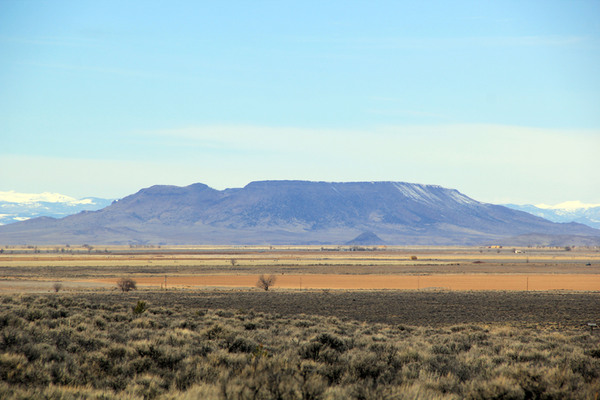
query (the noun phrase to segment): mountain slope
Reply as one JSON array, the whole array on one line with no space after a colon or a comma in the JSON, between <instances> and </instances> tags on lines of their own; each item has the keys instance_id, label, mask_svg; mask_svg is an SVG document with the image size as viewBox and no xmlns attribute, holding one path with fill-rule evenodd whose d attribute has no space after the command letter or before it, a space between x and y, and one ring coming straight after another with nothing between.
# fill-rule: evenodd
<instances>
[{"instance_id":1,"label":"mountain slope","mask_svg":"<svg viewBox=\"0 0 600 400\"><path fill-rule=\"evenodd\" d=\"M527 212L554 222L576 222L584 224L600 230L600 205L596 204L584 204L577 201L558 204L554 206L543 205L524 205L506 204L505 206L510 208Z\"/></svg>"},{"instance_id":2,"label":"mountain slope","mask_svg":"<svg viewBox=\"0 0 600 400\"><path fill-rule=\"evenodd\" d=\"M42 216L60 218L86 210L98 210L111 204L112 200L92 197L77 199L57 193L42 193L38 194L24 193L20 193L13 191L0 191L0 225L23 221Z\"/></svg>"},{"instance_id":3,"label":"mountain slope","mask_svg":"<svg viewBox=\"0 0 600 400\"><path fill-rule=\"evenodd\" d=\"M578 224L557 224L520 211L476 201L455 190L438 186L393 182L360 182L338 183L295 181L264 181L251 183L244 187L219 191L202 184L196 184L185 187L167 186L155 186L141 190L98 211L88 211L57 220L45 218L32 220L0 227L0 244L87 243L106 244L129 243L179 244L186 243L209 244L300 244L347 243L365 232L370 232L384 242L390 244L477 244L525 234L600 236L600 231Z\"/></svg>"},{"instance_id":4,"label":"mountain slope","mask_svg":"<svg viewBox=\"0 0 600 400\"><path fill-rule=\"evenodd\" d=\"M381 245L386 244L378 236L371 232L364 232L352 240L345 243L347 245Z\"/></svg>"}]
</instances>

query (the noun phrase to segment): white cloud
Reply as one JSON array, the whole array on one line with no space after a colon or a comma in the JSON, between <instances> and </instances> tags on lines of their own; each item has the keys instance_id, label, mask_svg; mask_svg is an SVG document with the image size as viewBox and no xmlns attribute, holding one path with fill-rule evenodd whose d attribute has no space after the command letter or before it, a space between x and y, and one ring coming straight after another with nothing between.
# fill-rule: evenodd
<instances>
[{"instance_id":1,"label":"white cloud","mask_svg":"<svg viewBox=\"0 0 600 400\"><path fill-rule=\"evenodd\" d=\"M39 202L58 203L81 204L86 204L91 202L91 200L80 200L64 195L57 193L46 192L40 193L19 193L12 190L10 191L0 191L0 201L16 203L34 203Z\"/></svg>"},{"instance_id":2,"label":"white cloud","mask_svg":"<svg viewBox=\"0 0 600 400\"><path fill-rule=\"evenodd\" d=\"M476 166L485 170L490 167L512 170L519 166L529 168L520 172L526 174L532 170L545 170L554 174L564 171L573 172L573 163L583 166L577 172L584 175L589 174L584 165L598 165L597 157L593 157L600 145L600 132L547 130L534 128L488 125L434 125L430 126L392 126L361 130L334 130L244 126L223 126L193 127L175 130L150 132L146 135L165 137L173 145L184 147L198 147L209 155L216 150L224 150L225 156L229 152L232 156L277 158L282 156L301 157L314 163L326 163L327 159L340 160L358 164L391 162L396 165L429 164L452 167Z\"/></svg>"},{"instance_id":3,"label":"white cloud","mask_svg":"<svg viewBox=\"0 0 600 400\"><path fill-rule=\"evenodd\" d=\"M352 130L246 126L203 126L132 134L152 148L152 154L145 155L136 148L131 149L141 161L66 159L11 155L0 158L0 171L18 171L3 177L0 189L37 192L58 191L74 196L121 197L153 184L185 185L200 181L218 189L243 186L252 180L275 179L296 179L332 181L387 180L434 184L455 188L478 200L499 203L556 203L575 198L583 202L596 203L600 200L596 171L600 171L600 159L597 155L600 144L600 131L549 130L523 127L487 125L439 125L435 126L392 126Z\"/></svg>"},{"instance_id":4,"label":"white cloud","mask_svg":"<svg viewBox=\"0 0 600 400\"><path fill-rule=\"evenodd\" d=\"M600 204L591 204L583 203L577 200L575 201L568 201L560 203L555 205L540 204L534 205L537 207L542 209L563 210L567 210L572 211L576 210L593 208L600 207Z\"/></svg>"}]
</instances>

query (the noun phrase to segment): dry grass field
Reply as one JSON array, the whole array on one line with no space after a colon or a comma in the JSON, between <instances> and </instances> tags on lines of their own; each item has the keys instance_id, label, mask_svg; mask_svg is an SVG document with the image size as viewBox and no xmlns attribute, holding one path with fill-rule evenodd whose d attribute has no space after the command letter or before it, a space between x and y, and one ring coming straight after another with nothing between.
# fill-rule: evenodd
<instances>
[{"instance_id":1,"label":"dry grass field","mask_svg":"<svg viewBox=\"0 0 600 400\"><path fill-rule=\"evenodd\" d=\"M90 248L91 247L4 247L0 257L0 399L535 399L597 399L600 394L600 333L587 325L600 322L600 249L383 248L253 247ZM275 285L267 291L254 287L259 274L276 275ZM124 276L136 280L138 290L119 292L115 282Z\"/></svg>"},{"instance_id":2,"label":"dry grass field","mask_svg":"<svg viewBox=\"0 0 600 400\"><path fill-rule=\"evenodd\" d=\"M122 276L135 277L140 285L155 288L174 287L184 288L219 287L252 287L259 274L273 274L277 276L276 289L428 289L435 288L449 290L576 290L589 291L600 290L600 248L555 249L541 248L462 248L450 247L428 248L416 247L376 248L366 247L201 247L136 248L126 247L31 247L5 247L0 255L0 290L42 290L58 280L63 281L65 288L110 287Z\"/></svg>"}]
</instances>

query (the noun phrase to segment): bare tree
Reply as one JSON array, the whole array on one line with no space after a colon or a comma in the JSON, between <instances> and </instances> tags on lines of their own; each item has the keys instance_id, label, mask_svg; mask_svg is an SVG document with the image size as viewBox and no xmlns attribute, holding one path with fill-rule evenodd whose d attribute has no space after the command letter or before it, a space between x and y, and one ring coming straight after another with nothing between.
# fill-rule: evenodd
<instances>
[{"instance_id":1,"label":"bare tree","mask_svg":"<svg viewBox=\"0 0 600 400\"><path fill-rule=\"evenodd\" d=\"M271 275L267 276L261 274L258 279L256 286L261 289L263 289L266 291L268 291L270 287L274 285L276 280L276 276L275 275Z\"/></svg>"},{"instance_id":2,"label":"bare tree","mask_svg":"<svg viewBox=\"0 0 600 400\"><path fill-rule=\"evenodd\" d=\"M58 282L57 282L52 285L54 286L52 286L55 292L59 292L62 288L63 287L62 283Z\"/></svg>"},{"instance_id":3,"label":"bare tree","mask_svg":"<svg viewBox=\"0 0 600 400\"><path fill-rule=\"evenodd\" d=\"M123 292L127 292L131 290L136 290L137 288L136 283L133 279L129 278L122 278L117 281L117 287Z\"/></svg>"}]
</instances>

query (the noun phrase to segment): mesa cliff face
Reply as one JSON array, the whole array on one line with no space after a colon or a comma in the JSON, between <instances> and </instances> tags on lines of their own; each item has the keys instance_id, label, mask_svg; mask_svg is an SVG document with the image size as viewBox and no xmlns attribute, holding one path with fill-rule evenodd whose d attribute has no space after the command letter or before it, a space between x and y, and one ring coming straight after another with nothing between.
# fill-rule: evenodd
<instances>
[{"instance_id":1,"label":"mesa cliff face","mask_svg":"<svg viewBox=\"0 0 600 400\"><path fill-rule=\"evenodd\" d=\"M420 244L425 245L478 244L501 241L506 238L534 233L548 235L576 235L600 238L600 231L580 224L559 224L519 211L474 200L455 190L433 185L426 185L397 182L351 182L343 183L292 181L261 181L251 183L244 187L219 191L199 183L185 187L167 186L153 186L126 197L100 210L83 212L60 219L39 218L0 227L0 244L48 244L71 243L122 244L343 244L362 237L373 241L375 237L387 244Z\"/></svg>"}]
</instances>

